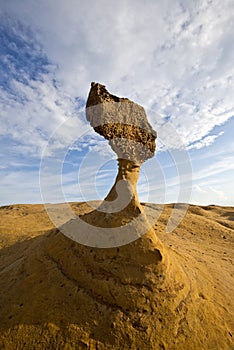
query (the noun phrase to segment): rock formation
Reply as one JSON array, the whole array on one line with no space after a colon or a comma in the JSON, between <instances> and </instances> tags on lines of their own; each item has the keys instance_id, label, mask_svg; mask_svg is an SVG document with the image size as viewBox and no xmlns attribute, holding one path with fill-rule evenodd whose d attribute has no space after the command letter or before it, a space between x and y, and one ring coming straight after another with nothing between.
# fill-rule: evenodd
<instances>
[{"instance_id":1,"label":"rock formation","mask_svg":"<svg viewBox=\"0 0 234 350\"><path fill-rule=\"evenodd\" d=\"M130 222L134 223L131 227L132 235L135 239L143 235L149 230L149 226L139 201L136 188L141 164L145 161L153 156L156 148L155 141L157 135L148 122L144 108L126 98L120 98L110 94L104 86L98 83L92 83L86 106L86 116L94 130L107 139L111 147L117 155L118 159L118 173L114 184L109 193L99 208L90 213L83 216L82 220L97 227L122 227ZM133 221L141 215L140 226L138 221ZM159 251L157 256L161 258Z\"/></svg>"},{"instance_id":2,"label":"rock formation","mask_svg":"<svg viewBox=\"0 0 234 350\"><path fill-rule=\"evenodd\" d=\"M133 102L126 98L120 98L109 93L104 85L92 82L91 87L86 106L86 116L94 130L107 139L114 152L116 153L119 159L129 160L135 164L139 165L146 160L154 156L155 148L155 140L157 135L150 125L143 107Z\"/></svg>"},{"instance_id":3,"label":"rock formation","mask_svg":"<svg viewBox=\"0 0 234 350\"><path fill-rule=\"evenodd\" d=\"M0 308L1 312L0 333L0 349L48 350L59 349L133 349L173 349L177 350L192 349L221 349L228 350L233 348L233 285L231 277L233 246L233 208L190 206L186 216L180 226L170 235L165 233L167 222L175 205L140 204L137 197L136 186L141 163L154 154L156 134L152 130L141 107L128 100L112 96L99 84L93 83L87 105L87 117L96 130L106 137L118 156L119 170L115 183L107 197L95 211L89 203L69 203L76 217L59 228L53 226L42 205L13 205L0 208L0 275ZM131 243L121 245L107 239L112 228L117 237L129 235ZM152 208L154 219L157 211L162 213L152 229L148 221L149 215L144 213L147 207ZM69 238L69 233L83 235L87 240L87 244ZM63 204L50 206L59 217L63 216L64 208ZM93 227L97 245L90 246L89 235ZM123 107L117 104L121 101L129 107L128 111L139 111L123 115ZM184 211L182 203L178 210ZM133 122L138 125L134 131ZM102 234L105 240L100 244Z\"/></svg>"},{"instance_id":4,"label":"rock formation","mask_svg":"<svg viewBox=\"0 0 234 350\"><path fill-rule=\"evenodd\" d=\"M42 205L13 205L0 208L0 277L0 349L37 350L72 349L109 350L164 349L183 350L187 349L226 350L233 349L233 321L234 305L233 301L234 287L232 272L233 268L234 208L217 206L201 207L191 205L182 224L171 234L165 233L167 220L170 216L174 205L165 205L155 229L167 250L170 260L166 270L160 270L152 252L150 256L137 254L136 250L139 240L128 245L110 249L91 248L77 243L55 230ZM71 203L71 207L79 215L89 210L88 203ZM148 250L148 240L143 235L141 251ZM151 204L157 212L160 206Z\"/></svg>"},{"instance_id":5,"label":"rock formation","mask_svg":"<svg viewBox=\"0 0 234 350\"><path fill-rule=\"evenodd\" d=\"M104 201L117 201L119 205L123 205L124 212L121 212L121 215L129 215L131 210L133 215L138 215L142 210L138 198L136 188L141 163L154 156L156 146L155 141L157 135L148 122L144 108L126 98L120 98L110 94L104 86L98 83L92 82L91 87L86 106L86 113L87 119L96 132L103 136L108 140L111 147L118 157L118 174L114 185Z\"/></svg>"}]
</instances>

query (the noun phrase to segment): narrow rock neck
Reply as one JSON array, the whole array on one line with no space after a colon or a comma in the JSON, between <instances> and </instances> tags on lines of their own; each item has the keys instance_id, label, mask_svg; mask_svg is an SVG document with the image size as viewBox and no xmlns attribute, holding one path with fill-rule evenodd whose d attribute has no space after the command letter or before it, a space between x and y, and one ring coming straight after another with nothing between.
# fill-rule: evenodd
<instances>
[{"instance_id":1,"label":"narrow rock neck","mask_svg":"<svg viewBox=\"0 0 234 350\"><path fill-rule=\"evenodd\" d=\"M140 204L138 199L136 187L139 176L140 167L141 166L136 164L131 161L124 159L118 159L118 173L114 184L109 193L105 199L105 201L113 201L117 199L118 195L118 194L122 196L128 197L132 197L130 201L134 201L140 207Z\"/></svg>"}]
</instances>

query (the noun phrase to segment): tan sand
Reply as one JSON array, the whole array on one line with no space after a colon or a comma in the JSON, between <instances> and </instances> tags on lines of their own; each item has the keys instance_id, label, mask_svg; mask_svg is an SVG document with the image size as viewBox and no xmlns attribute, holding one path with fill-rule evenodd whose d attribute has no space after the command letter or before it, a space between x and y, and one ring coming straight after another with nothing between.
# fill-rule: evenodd
<instances>
[{"instance_id":1,"label":"tan sand","mask_svg":"<svg viewBox=\"0 0 234 350\"><path fill-rule=\"evenodd\" d=\"M214 206L201 207L190 205L187 214L179 226L171 233L166 233L165 228L174 205L164 205L162 213L153 228L164 245L163 259L160 263L154 254L155 244L146 234L137 242L117 248L101 249L82 246L66 237L54 229L42 205L14 205L0 208L0 289L0 349L136 349L184 349L208 349L227 350L234 349L233 340L233 297L234 293L233 266L234 208ZM82 215L90 209L86 204L72 203L73 210ZM149 204L156 214L161 206ZM137 253L137 246L141 247L141 257Z\"/></svg>"}]
</instances>

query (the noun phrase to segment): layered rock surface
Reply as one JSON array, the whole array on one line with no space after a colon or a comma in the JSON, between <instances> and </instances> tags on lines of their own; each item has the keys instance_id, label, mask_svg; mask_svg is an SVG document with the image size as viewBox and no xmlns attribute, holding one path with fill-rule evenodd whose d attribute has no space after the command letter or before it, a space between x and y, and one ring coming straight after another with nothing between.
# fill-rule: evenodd
<instances>
[{"instance_id":1,"label":"layered rock surface","mask_svg":"<svg viewBox=\"0 0 234 350\"><path fill-rule=\"evenodd\" d=\"M137 254L133 244L117 248L105 249L86 247L69 239L55 229L48 219L43 205L14 205L0 208L0 241L2 248L0 252L0 349L9 350L45 350L63 349L76 350L84 349L97 350L113 349L118 350L154 349L179 350L189 349L228 350L233 349L233 297L234 289L233 276L234 208L210 206L206 207L190 206L186 216L180 226L171 234L165 234L165 226L173 209L173 205L162 206L150 204L156 213L162 211L154 227L155 232L163 242L170 258L166 268L159 270L159 264L155 264L154 255L147 253L150 244L152 252L155 244L142 237L141 244L145 255ZM71 207L79 216L91 210L88 203L71 203ZM61 205L61 217L64 210Z\"/></svg>"},{"instance_id":2,"label":"layered rock surface","mask_svg":"<svg viewBox=\"0 0 234 350\"><path fill-rule=\"evenodd\" d=\"M104 86L98 83L92 83L86 106L86 116L94 130L106 138L114 151L117 155L118 161L118 173L114 184L106 198L98 208L90 213L80 217L84 221L91 225L102 228L120 228L121 230L116 236L120 242L119 245L125 244L119 238L121 232L125 235L130 237L128 243L146 234L149 239L153 242L158 241L158 246L163 250L162 246L155 236L155 232L150 232L150 226L143 209L139 201L136 188L141 164L148 159L153 157L156 147L155 141L157 134L152 128L148 121L144 108L126 98L121 98L110 94ZM155 261L162 261L162 253L154 247L155 257ZM139 255L141 250L139 241L135 249L139 249ZM73 221L72 226L76 225ZM113 247L117 244L113 243Z\"/></svg>"},{"instance_id":3,"label":"layered rock surface","mask_svg":"<svg viewBox=\"0 0 234 350\"><path fill-rule=\"evenodd\" d=\"M113 95L108 92L105 86L98 83L92 82L86 106L86 116L94 130L103 136L108 140L110 145L119 158L132 161L133 163L140 164L146 160L154 156L155 148L155 140L157 135L149 123L143 107L126 98L121 98Z\"/></svg>"},{"instance_id":4,"label":"layered rock surface","mask_svg":"<svg viewBox=\"0 0 234 350\"><path fill-rule=\"evenodd\" d=\"M181 224L170 234L165 234L165 227L175 206L171 205L162 206L150 204L140 205L137 195L136 188L140 165L147 158L148 150L143 156L129 146L127 154L134 154L135 159L119 158L119 170L115 183L104 201L93 211L93 203L70 203L71 210L85 223L89 223L89 227L96 227L97 243L99 242L100 228L107 228L107 233L114 227L118 232L128 224L133 222L131 228L135 234L147 232L128 244L106 248L94 247L78 243L67 237L50 223L42 205L14 205L0 208L0 239L2 246L0 253L0 311L1 315L0 330L0 348L25 350L84 349L96 350L119 349L145 350L152 349L182 350L187 349L216 349L228 350L233 348L233 250L233 208L190 206L186 216ZM64 225L59 229L75 229L81 227L76 225L77 219L67 222L64 216ZM51 206L62 221L64 213L64 204ZM144 215L147 208L151 210L151 215L154 220L154 227ZM176 209L179 216L185 210L182 205ZM110 99L118 98L106 93L103 94ZM89 232L84 230L80 233L87 237Z\"/></svg>"}]
</instances>

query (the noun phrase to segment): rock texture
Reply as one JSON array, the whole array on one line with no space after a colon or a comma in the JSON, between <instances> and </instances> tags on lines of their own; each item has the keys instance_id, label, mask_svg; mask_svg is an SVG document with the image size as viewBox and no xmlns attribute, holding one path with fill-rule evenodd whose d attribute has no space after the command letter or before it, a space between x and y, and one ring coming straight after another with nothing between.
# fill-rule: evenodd
<instances>
[{"instance_id":1,"label":"rock texture","mask_svg":"<svg viewBox=\"0 0 234 350\"><path fill-rule=\"evenodd\" d=\"M137 254L133 244L111 249L101 249L82 246L69 239L54 229L46 214L43 205L14 205L0 208L0 304L0 350L53 350L57 349L76 350L86 349L95 350L134 350L138 349L173 350L197 349L216 350L233 350L234 281L233 276L234 208L213 206L203 207L190 205L186 216L180 226L171 234L165 233L165 227L174 205L161 206L150 204L155 213L162 210L154 229L168 251L170 259L166 269L159 271L159 265L154 263L153 247L155 243L149 242L143 237L141 242L143 255ZM90 210L88 203L71 203L72 208L79 216ZM150 244L152 253L148 254L148 244Z\"/></svg>"},{"instance_id":2,"label":"rock texture","mask_svg":"<svg viewBox=\"0 0 234 350\"><path fill-rule=\"evenodd\" d=\"M102 227L122 227L130 222L133 224L132 232L135 231L139 233L138 237L150 230L142 208L139 202L136 188L141 164L148 159L153 157L156 147L155 140L157 135L148 122L144 108L126 98L121 98L110 94L104 86L98 83L92 83L86 106L86 116L94 130L106 138L114 151L117 155L118 161L118 173L114 184L106 198L98 209L82 217L84 221L90 224ZM140 227L138 222L133 220L141 214L142 219ZM158 252L158 258L161 257L161 253ZM151 239L155 239L155 233ZM144 225L145 230L141 230ZM149 231L147 235L151 235Z\"/></svg>"},{"instance_id":3,"label":"rock texture","mask_svg":"<svg viewBox=\"0 0 234 350\"><path fill-rule=\"evenodd\" d=\"M140 164L154 155L155 149L155 140L157 135L150 125L148 121L143 107L133 102L126 98L121 98L113 95L108 92L105 86L98 83L92 82L86 106L86 115L88 120L96 132L97 132L106 138L114 151L120 159L129 160L136 164Z\"/></svg>"},{"instance_id":4,"label":"rock texture","mask_svg":"<svg viewBox=\"0 0 234 350\"><path fill-rule=\"evenodd\" d=\"M155 224L151 229L144 215L141 223L145 228L146 234L129 244L105 249L79 244L67 237L51 224L42 205L13 205L0 208L0 241L2 248L0 252L0 349L36 350L75 349L105 350L110 349L139 349L146 350L151 349L182 350L186 349L229 350L233 348L233 252L234 208L210 206L206 207L190 206L186 216L178 227L170 235L164 232L172 211L176 210L179 216L184 209L182 204L175 209L173 205L164 206L149 204L141 205L137 197L136 188L140 163L148 158L137 156L140 162L127 158L119 158L119 171L114 185L106 199L96 210L92 210L92 203L69 203L74 213L92 226L109 228L116 227L120 230L128 222L133 222L150 207ZM66 223L63 204L51 206L68 228L77 220ZM137 225L132 225L135 232L140 228L137 220ZM81 232L86 236L89 232ZM134 155L138 154L134 148Z\"/></svg>"}]
</instances>

